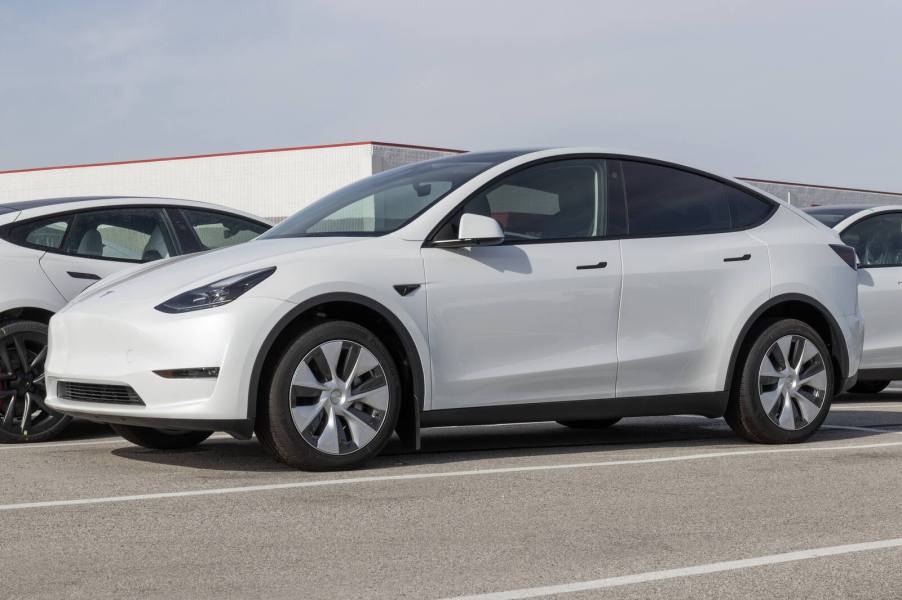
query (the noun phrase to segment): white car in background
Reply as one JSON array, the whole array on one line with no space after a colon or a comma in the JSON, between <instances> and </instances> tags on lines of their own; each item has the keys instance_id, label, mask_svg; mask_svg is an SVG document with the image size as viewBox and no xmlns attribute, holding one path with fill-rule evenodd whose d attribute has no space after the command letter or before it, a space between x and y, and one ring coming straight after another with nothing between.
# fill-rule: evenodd
<instances>
[{"instance_id":1,"label":"white car in background","mask_svg":"<svg viewBox=\"0 0 902 600\"><path fill-rule=\"evenodd\" d=\"M45 441L60 433L72 419L48 410L44 402L43 364L46 354L47 324L51 316L77 295L100 279L138 264L245 242L268 230L271 225L252 215L208 203L171 199L120 197L74 197L0 203L0 443L32 442Z\"/></svg>"},{"instance_id":2,"label":"white car in background","mask_svg":"<svg viewBox=\"0 0 902 600\"><path fill-rule=\"evenodd\" d=\"M839 233L844 243L855 248L860 264L859 295L862 313L866 321L866 334L858 382L850 391L861 393L877 393L886 388L891 381L902 379L902 205L877 206L826 206L806 208L806 212Z\"/></svg>"},{"instance_id":3,"label":"white car in background","mask_svg":"<svg viewBox=\"0 0 902 600\"><path fill-rule=\"evenodd\" d=\"M737 433L756 442L783 443L803 441L820 427L835 395L855 379L863 337L854 251L809 216L740 182L660 160L590 148L463 154L410 165L369 177L328 195L250 243L112 279L84 293L51 320L46 403L54 410L109 423L128 440L150 448L191 447L217 430L248 438L254 432L277 460L305 469L354 467L381 450L394 431L416 448L421 427L551 420L573 427L608 427L622 417L689 413L726 418Z\"/></svg>"}]
</instances>

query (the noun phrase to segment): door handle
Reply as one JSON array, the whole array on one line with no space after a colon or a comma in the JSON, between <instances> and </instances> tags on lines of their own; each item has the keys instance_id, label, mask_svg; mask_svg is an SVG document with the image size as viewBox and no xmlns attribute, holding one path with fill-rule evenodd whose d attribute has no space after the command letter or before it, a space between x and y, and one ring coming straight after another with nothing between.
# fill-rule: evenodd
<instances>
[{"instance_id":1,"label":"door handle","mask_svg":"<svg viewBox=\"0 0 902 600\"><path fill-rule=\"evenodd\" d=\"M733 262L746 261L750 259L752 255L747 253L741 256L735 257L728 257L723 259L724 262Z\"/></svg>"},{"instance_id":2,"label":"door handle","mask_svg":"<svg viewBox=\"0 0 902 600\"><path fill-rule=\"evenodd\" d=\"M101 277L95 274L69 271L68 274L71 278L79 279L97 281L101 279Z\"/></svg>"},{"instance_id":3,"label":"door handle","mask_svg":"<svg viewBox=\"0 0 902 600\"><path fill-rule=\"evenodd\" d=\"M608 262L602 261L595 264L587 265L579 265L575 268L578 270L597 269L605 268Z\"/></svg>"}]
</instances>

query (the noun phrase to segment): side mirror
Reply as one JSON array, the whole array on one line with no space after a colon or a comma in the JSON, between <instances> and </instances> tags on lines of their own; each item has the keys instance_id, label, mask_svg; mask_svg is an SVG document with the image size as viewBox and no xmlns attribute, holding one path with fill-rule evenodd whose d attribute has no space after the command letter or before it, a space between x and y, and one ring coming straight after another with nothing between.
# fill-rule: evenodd
<instances>
[{"instance_id":1,"label":"side mirror","mask_svg":"<svg viewBox=\"0 0 902 600\"><path fill-rule=\"evenodd\" d=\"M461 218L459 225L458 239L450 240L442 240L433 242L434 247L454 248L474 246L497 245L504 241L504 234L500 224L491 217L466 213Z\"/></svg>"}]
</instances>

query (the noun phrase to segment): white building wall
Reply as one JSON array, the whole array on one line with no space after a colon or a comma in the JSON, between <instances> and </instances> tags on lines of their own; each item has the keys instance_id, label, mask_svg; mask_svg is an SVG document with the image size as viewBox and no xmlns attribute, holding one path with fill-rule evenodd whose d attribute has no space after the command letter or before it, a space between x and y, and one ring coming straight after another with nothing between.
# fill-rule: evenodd
<instances>
[{"instance_id":1,"label":"white building wall","mask_svg":"<svg viewBox=\"0 0 902 600\"><path fill-rule=\"evenodd\" d=\"M452 153L447 151L368 143L358 143L339 146L252 152L223 155L139 161L121 164L92 165L0 173L0 202L56 197L105 195L118 196L171 197L212 202L240 209L269 219L278 220L292 214L320 197L354 181L386 169Z\"/></svg>"}]
</instances>

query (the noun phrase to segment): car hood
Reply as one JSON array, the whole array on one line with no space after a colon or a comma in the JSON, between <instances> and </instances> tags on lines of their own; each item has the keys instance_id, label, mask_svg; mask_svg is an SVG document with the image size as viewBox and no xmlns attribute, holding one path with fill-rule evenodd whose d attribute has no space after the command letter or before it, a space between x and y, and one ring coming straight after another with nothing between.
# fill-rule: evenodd
<instances>
[{"instance_id":1,"label":"car hood","mask_svg":"<svg viewBox=\"0 0 902 600\"><path fill-rule=\"evenodd\" d=\"M150 301L155 303L186 291L241 273L274 266L290 261L312 250L329 246L360 242L361 238L313 237L304 238L260 239L227 248L196 254L177 257L144 265L122 272L95 284L74 300L69 306L89 301L104 292L113 292L117 294L116 302Z\"/></svg>"}]
</instances>

